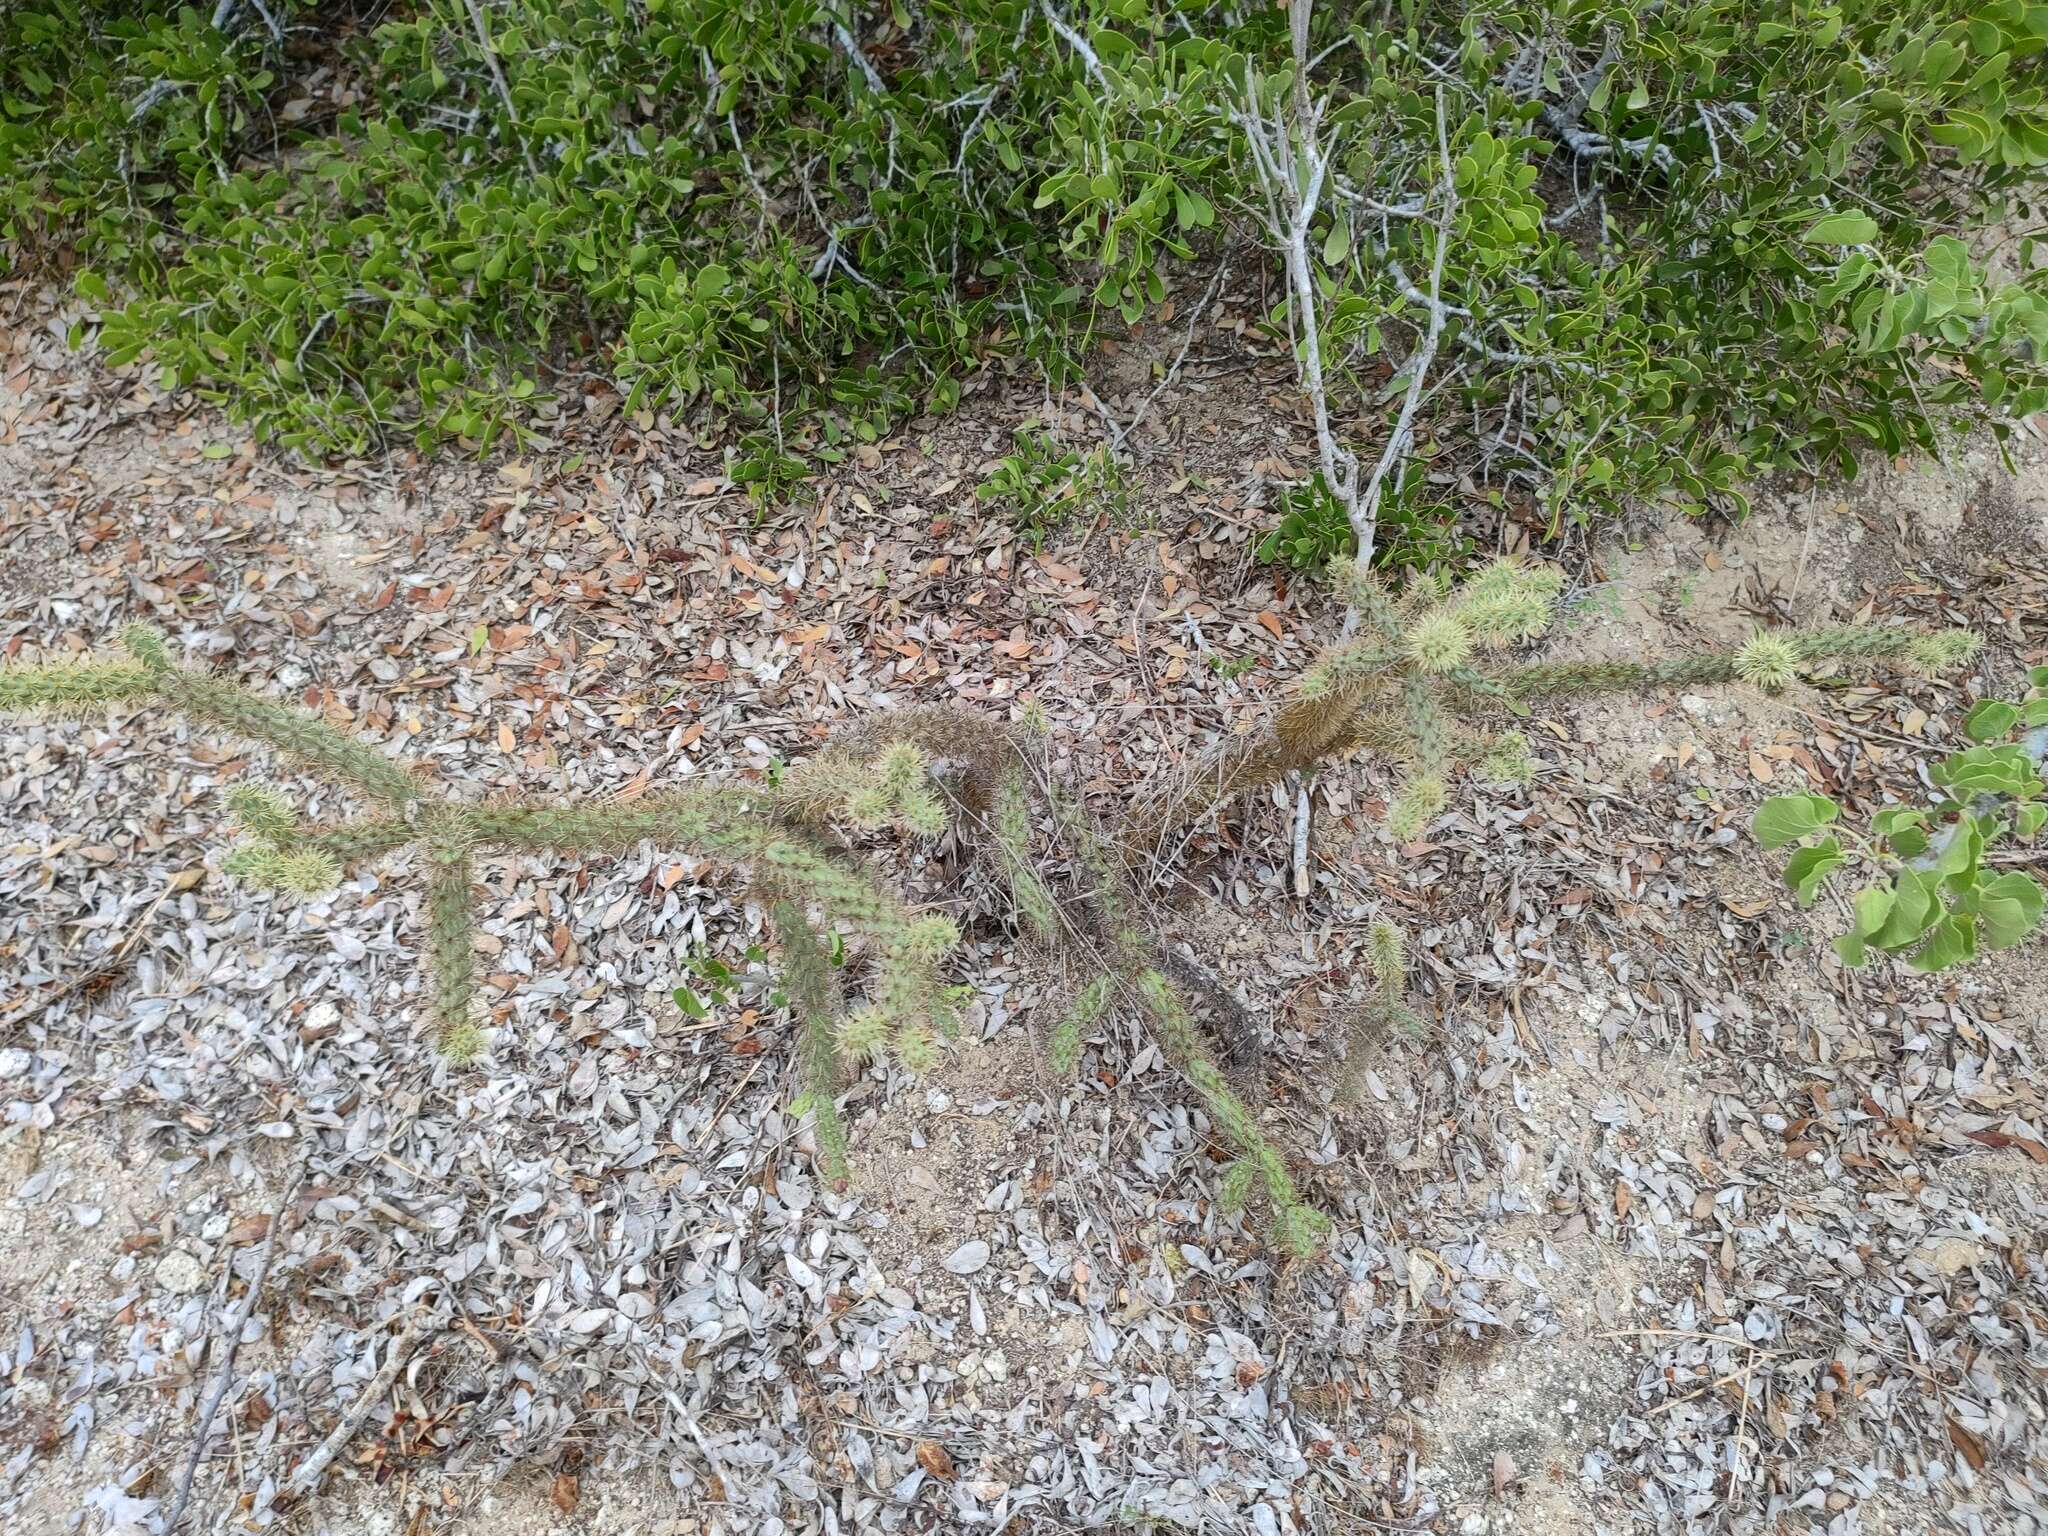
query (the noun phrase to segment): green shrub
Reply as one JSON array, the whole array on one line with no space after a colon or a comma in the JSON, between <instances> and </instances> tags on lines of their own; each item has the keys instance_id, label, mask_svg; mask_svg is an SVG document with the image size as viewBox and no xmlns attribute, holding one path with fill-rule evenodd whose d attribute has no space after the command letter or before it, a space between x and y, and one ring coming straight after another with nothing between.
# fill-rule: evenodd
<instances>
[{"instance_id":1,"label":"green shrub","mask_svg":"<svg viewBox=\"0 0 2048 1536\"><path fill-rule=\"evenodd\" d=\"M1892 807L1873 816L1867 837L1839 825L1840 807L1827 796L1807 793L1771 797L1756 813L1753 831L1766 850L1797 844L1783 874L1803 905L1811 905L1836 873L1861 869L1871 880L1852 897L1852 927L1832 942L1844 965L1861 966L1871 950L1902 956L1916 970L1937 971L1969 961L1983 948L2002 949L2018 943L2039 925L2048 896L2037 879L2021 870L1986 867L1993 852L2008 836L2031 841L2048 819L2044 766L2048 761L2048 666L2030 670L2031 690L2020 705L1994 700L1981 701L1963 721L1964 732L1976 744L1935 764L1928 777L1947 793L1927 808Z\"/></svg>"},{"instance_id":2,"label":"green shrub","mask_svg":"<svg viewBox=\"0 0 2048 1536\"><path fill-rule=\"evenodd\" d=\"M952 403L960 375L999 353L1027 354L1062 384L1103 319L1139 320L1168 294L1169 267L1240 235L1271 243L1276 208L1245 127L1266 120L1326 166L1304 247L1332 418L1339 424L1393 412L1426 333L1438 336L1422 395L1439 483L1538 502L1552 520L1590 517L1646 498L1697 509L1775 465L1853 468L1854 450L1921 451L1968 424L2005 425L2048 404L2048 267L2023 239L2002 279L1971 254L1972 230L2035 196L2048 160L2048 11L2020 0L1979 4L1686 0L1645 10L1613 0L1488 0L1362 16L1325 6L1312 19L1313 79L1297 94L1282 11L1169 0L1094 0L1067 10L1016 0L958 0L938 11L833 9L803 0L418 0L365 33L324 6L181 8L29 0L0 19L0 241L16 261L74 242L111 356L154 360L259 428L309 451L360 450L387 436L489 443L530 424L568 366L611 382L635 408L702 404L737 422L766 493L789 479L785 462L879 433L903 410ZM360 97L337 116L297 112L314 61L347 72ZM1273 551L1314 560L1339 543L1307 503ZM1304 316L1281 306L1267 323L1300 343Z\"/></svg>"},{"instance_id":3,"label":"green shrub","mask_svg":"<svg viewBox=\"0 0 2048 1536\"><path fill-rule=\"evenodd\" d=\"M1423 573L1454 565L1469 553L1471 541L1457 533L1458 510L1447 502L1423 503L1419 491L1426 478L1420 465L1411 465L1403 483L1378 511L1378 538L1372 563L1390 569L1408 568ZM1319 472L1306 481L1283 489L1276 500L1279 519L1258 546L1258 558L1268 563L1284 563L1297 570L1318 571L1354 556L1357 542L1345 509L1331 496Z\"/></svg>"},{"instance_id":4,"label":"green shrub","mask_svg":"<svg viewBox=\"0 0 2048 1536\"><path fill-rule=\"evenodd\" d=\"M1032 423L1015 430L1013 451L996 461L977 489L977 498L1002 505L1012 526L1036 549L1046 537L1076 519L1108 515L1113 521L1122 519L1130 507L1130 479L1104 444L1081 453L1067 447Z\"/></svg>"}]
</instances>

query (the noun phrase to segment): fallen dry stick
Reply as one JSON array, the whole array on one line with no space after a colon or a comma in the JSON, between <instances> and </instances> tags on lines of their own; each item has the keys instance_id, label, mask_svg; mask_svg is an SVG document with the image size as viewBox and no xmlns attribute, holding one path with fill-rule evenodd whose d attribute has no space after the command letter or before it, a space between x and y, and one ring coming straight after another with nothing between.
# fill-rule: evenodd
<instances>
[{"instance_id":1,"label":"fallen dry stick","mask_svg":"<svg viewBox=\"0 0 2048 1536\"><path fill-rule=\"evenodd\" d=\"M342 1449L357 1433L374 1405L384 1397L409 1358L421 1334L420 1324L410 1321L392 1346L386 1362L341 1420L313 1453L292 1474L286 1490L294 1496L309 1492Z\"/></svg>"}]
</instances>

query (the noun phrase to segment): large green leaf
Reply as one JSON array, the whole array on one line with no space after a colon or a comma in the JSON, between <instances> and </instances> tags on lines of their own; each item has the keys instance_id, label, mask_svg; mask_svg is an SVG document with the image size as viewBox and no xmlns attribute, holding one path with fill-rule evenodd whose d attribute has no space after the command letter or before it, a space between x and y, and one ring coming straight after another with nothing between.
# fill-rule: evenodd
<instances>
[{"instance_id":1,"label":"large green leaf","mask_svg":"<svg viewBox=\"0 0 2048 1536\"><path fill-rule=\"evenodd\" d=\"M1979 743L1994 741L2006 735L2018 720L2020 712L2016 706L1999 700L1983 700L1973 707L1963 722L1964 732Z\"/></svg>"},{"instance_id":2,"label":"large green leaf","mask_svg":"<svg viewBox=\"0 0 2048 1536\"><path fill-rule=\"evenodd\" d=\"M1756 812L1753 822L1754 833L1764 848L1775 849L1816 831L1836 820L1840 811L1832 800L1818 794L1799 793L1770 797Z\"/></svg>"},{"instance_id":3,"label":"large green leaf","mask_svg":"<svg viewBox=\"0 0 2048 1536\"><path fill-rule=\"evenodd\" d=\"M1985 945L1994 949L2006 948L2018 943L2040 924L2044 905L2044 892L2040 884L2030 876L2014 870L1978 887L1973 903L1981 923Z\"/></svg>"},{"instance_id":4,"label":"large green leaf","mask_svg":"<svg viewBox=\"0 0 2048 1536\"><path fill-rule=\"evenodd\" d=\"M1913 969L1932 972L1963 963L1974 957L1977 946L1977 921L1973 914L1966 912L1948 912L1938 919L1928 932L1924 942L1908 960Z\"/></svg>"},{"instance_id":5,"label":"large green leaf","mask_svg":"<svg viewBox=\"0 0 2048 1536\"><path fill-rule=\"evenodd\" d=\"M1811 905L1825 879L1846 860L1838 840L1831 836L1810 847L1803 847L1793 854L1788 862L1785 875L1788 884L1796 890L1802 905Z\"/></svg>"},{"instance_id":6,"label":"large green leaf","mask_svg":"<svg viewBox=\"0 0 2048 1536\"><path fill-rule=\"evenodd\" d=\"M1801 240L1813 244L1862 245L1876 241L1880 231L1876 222L1867 215L1853 212L1838 212L1823 217L1802 233Z\"/></svg>"},{"instance_id":7,"label":"large green leaf","mask_svg":"<svg viewBox=\"0 0 2048 1536\"><path fill-rule=\"evenodd\" d=\"M1894 901L1883 925L1870 941L1877 947L1888 950L1898 950L1916 941L1941 911L1937 878L1918 870L1904 870L1898 875L1894 888Z\"/></svg>"}]
</instances>

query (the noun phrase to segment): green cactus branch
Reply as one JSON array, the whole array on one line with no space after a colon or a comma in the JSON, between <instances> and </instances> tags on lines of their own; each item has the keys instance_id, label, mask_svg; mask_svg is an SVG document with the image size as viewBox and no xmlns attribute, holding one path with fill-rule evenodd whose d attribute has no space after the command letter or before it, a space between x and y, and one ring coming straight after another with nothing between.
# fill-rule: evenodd
<instances>
[{"instance_id":1,"label":"green cactus branch","mask_svg":"<svg viewBox=\"0 0 2048 1536\"><path fill-rule=\"evenodd\" d=\"M1488 565L1459 587L1424 579L1397 599L1388 596L1375 573L1344 572L1344 592L1374 633L1330 647L1300 675L1295 692L1265 730L1232 738L1195 772L1141 798L1133 808L1129 845L1139 855L1157 847L1168 834L1244 793L1363 747L1403 764L1404 776L1391 813L1392 830L1404 839L1415 835L1445 805L1449 773L1462 765L1507 778L1526 770L1526 744L1473 727L1468 717L1540 698L1620 692L1642 693L1742 683L1772 692L1839 664L1882 665L1934 676L1968 663L1980 645L1968 631L1926 632L1887 624L1760 632L1741 646L1655 661L1506 661L1497 653L1548 634L1556 615L1562 584L1557 570L1506 559Z\"/></svg>"},{"instance_id":2,"label":"green cactus branch","mask_svg":"<svg viewBox=\"0 0 2048 1536\"><path fill-rule=\"evenodd\" d=\"M1104 826L1044 773L1028 743L1003 726L961 710L918 710L880 717L812 760L830 766L794 770L786 782L807 802L822 778L881 763L907 743L927 752L934 787L945 797L955 833L967 849L984 856L1008 892L1020 926L1058 974L1085 976L1051 1032L1048 1048L1055 1069L1067 1074L1078 1064L1084 1035L1116 1005L1148 1018L1166 1053L1196 1089L1213 1124L1255 1170L1274 1237L1295 1252L1308 1252L1324 1222L1302 1198L1281 1156L1219 1066L1195 1014L1224 1023L1218 1044L1239 1067L1257 1061L1257 1029L1220 980L1168 949L1137 915L1141 910L1121 849ZM1057 857L1041 856L1035 848L1042 828L1057 838Z\"/></svg>"},{"instance_id":3,"label":"green cactus branch","mask_svg":"<svg viewBox=\"0 0 2048 1536\"><path fill-rule=\"evenodd\" d=\"M116 662L54 662L0 667L0 710L10 714L44 713L61 717L100 713L112 705L145 701L159 696L158 677L148 668Z\"/></svg>"},{"instance_id":4,"label":"green cactus branch","mask_svg":"<svg viewBox=\"0 0 2048 1536\"><path fill-rule=\"evenodd\" d=\"M1055 1067L1074 1071L1089 1033L1114 1009L1145 1019L1234 1153L1224 1192L1234 1204L1260 1195L1278 1241L1306 1253L1323 1225L1225 1067L1249 1080L1260 1056L1260 1030L1223 981L1163 941L1134 872L1163 833L1254 787L1362 747L1388 757L1402 773L1390 820L1397 835L1414 836L1441 810L1462 767L1502 780L1528 776L1527 741L1487 719L1536 697L1740 683L1772 690L1831 666L1884 664L1937 673L1969 660L1975 638L1871 625L1766 633L1730 650L1650 662L1510 661L1499 653L1547 632L1562 586L1555 572L1502 560L1460 586L1424 581L1396 599L1371 574L1349 573L1347 593L1369 632L1326 650L1266 729L1235 738L1194 773L1142 794L1105 824L1051 778L1030 735L959 709L933 706L881 714L835 740L774 784L722 783L620 799L461 801L315 716L174 663L161 636L140 626L124 634L127 658L0 665L0 710L65 716L152 702L264 747L363 796L378 809L367 817L309 826L278 791L238 785L226 797L239 840L221 863L236 879L301 897L331 889L348 867L411 850L421 880L430 1012L443 1053L459 1063L486 1045L477 999L475 860L493 854L615 855L647 843L697 852L748 869L767 909L799 1033L803 1110L813 1116L821 1168L843 1177L847 1136L835 1102L846 1064L886 1054L913 1072L931 1064L959 1000L940 974L959 937L950 919L916 914L864 864L849 836L891 828L915 837L951 832L1006 890L1019 930L1072 988L1048 1042ZM1370 932L1374 1016L1411 1022L1398 931L1379 923ZM823 936L840 929L867 943L860 1001L852 1007Z\"/></svg>"},{"instance_id":5,"label":"green cactus branch","mask_svg":"<svg viewBox=\"0 0 2048 1536\"><path fill-rule=\"evenodd\" d=\"M400 814L308 828L283 793L261 786L237 785L226 795L230 816L241 838L221 862L231 878L290 895L312 897L332 888L350 865L415 848L423 877L429 1004L442 1052L458 1063L474 1056L486 1042L476 1011L474 858L482 852L619 853L648 841L750 864L831 921L876 941L886 956L876 983L878 1010L900 1052L926 1061L931 1055L928 1027L941 1005L936 971L956 938L948 922L912 916L895 896L784 806L773 789L726 785L658 794L631 801L463 803L438 794L406 768L311 715L216 678L174 666L160 634L138 626L123 634L130 660L36 663L0 668L0 708L67 713L120 704L158 702L200 723L271 748L298 765L337 782ZM935 806L917 749L907 748L866 774L841 774L837 799L816 796L804 809L872 825L877 817L929 830Z\"/></svg>"},{"instance_id":6,"label":"green cactus branch","mask_svg":"<svg viewBox=\"0 0 2048 1536\"><path fill-rule=\"evenodd\" d=\"M842 1180L849 1176L847 1138L836 1101L841 1077L840 1026L844 1016L844 999L835 968L811 927L800 901L778 896L769 903L769 922L782 956L782 972L801 1033L799 1052L805 1085L803 1093L791 1107L796 1115L811 1114L820 1164L831 1179Z\"/></svg>"}]
</instances>

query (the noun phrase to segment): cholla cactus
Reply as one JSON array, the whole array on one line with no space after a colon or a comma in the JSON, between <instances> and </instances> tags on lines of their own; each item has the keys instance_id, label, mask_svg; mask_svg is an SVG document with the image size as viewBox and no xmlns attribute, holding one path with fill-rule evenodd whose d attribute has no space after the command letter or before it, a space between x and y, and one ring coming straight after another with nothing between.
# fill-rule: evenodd
<instances>
[{"instance_id":1,"label":"cholla cactus","mask_svg":"<svg viewBox=\"0 0 2048 1536\"><path fill-rule=\"evenodd\" d=\"M1371 987L1352 1017L1347 1036L1341 1090L1347 1097L1358 1098L1368 1058L1368 1047L1392 1027L1411 1037L1422 1035L1425 1021L1408 1002L1408 960L1405 940L1398 926L1378 919L1368 925L1364 965Z\"/></svg>"},{"instance_id":2,"label":"cholla cactus","mask_svg":"<svg viewBox=\"0 0 2048 1536\"><path fill-rule=\"evenodd\" d=\"M841 1045L857 1057L888 1047L913 1070L930 1064L937 1050L933 1029L950 1025L951 1000L937 974L959 936L949 919L916 916L811 825L840 816L858 826L892 824L920 834L944 830L946 816L917 745L901 743L861 771L800 779L786 788L714 787L621 801L464 803L435 793L408 769L314 717L210 676L176 667L160 634L139 626L123 634L129 658L0 667L0 709L71 713L125 703L160 702L200 722L263 744L379 804L387 814L323 826L306 826L283 793L263 786L236 786L226 798L240 841L222 860L223 872L251 885L302 898L333 889L349 865L415 847L422 881L429 1007L443 1055L457 1064L475 1057L487 1042L476 1012L474 862L490 852L619 852L648 841L693 848L748 865L774 894L773 912L791 970L791 990L805 1019L807 1061L823 1162L843 1170L844 1139L831 1103ZM830 965L811 927L809 910L872 941L878 956L869 1009L843 1021Z\"/></svg>"},{"instance_id":3,"label":"cholla cactus","mask_svg":"<svg viewBox=\"0 0 2048 1536\"><path fill-rule=\"evenodd\" d=\"M233 876L300 897L332 888L349 866L415 847L423 886L430 1007L444 1055L462 1063L487 1045L476 1011L475 862L496 852L616 854L646 842L689 848L748 868L769 914L800 1034L805 1089L792 1108L812 1116L821 1167L843 1177L847 1137L835 1104L844 1063L887 1054L912 1071L932 1065L959 1003L938 974L959 936L949 920L913 914L862 866L831 825L927 836L951 830L991 859L1027 935L1066 976L1085 977L1049 1041L1055 1067L1072 1071L1085 1033L1114 1007L1144 1016L1235 1155L1224 1193L1238 1203L1260 1194L1277 1241L1306 1254L1326 1224L1296 1189L1289 1167L1211 1048L1238 1073L1256 1060L1258 1030L1222 981L1165 944L1145 917L1133 857L1170 828L1247 789L1363 746L1390 757L1403 775L1390 819L1398 836L1418 837L1447 804L1455 774L1467 767L1493 780L1528 777L1527 740L1474 725L1473 717L1543 695L1741 683L1772 689L1835 664L1884 662L1935 673L1969 660L1974 638L1863 625L1761 635L1734 651L1655 662L1509 662L1500 653L1548 631L1562 586L1556 571L1501 560L1459 586L1424 580L1396 600L1369 571L1342 575L1367 632L1324 653L1266 733L1236 738L1210 765L1126 810L1113 832L1044 776L1033 737L959 710L932 707L883 714L766 787L736 782L618 800L462 802L440 793L406 767L311 715L175 664L160 634L131 628L125 658L0 667L0 710L72 714L149 701L260 744L372 801L376 813L330 825L304 825L286 798L271 790L238 787L228 798L241 840L222 862ZM1377 1012L1409 1021L1398 932L1379 924L1370 934ZM867 995L851 1014L821 931L842 928L868 943Z\"/></svg>"},{"instance_id":4,"label":"cholla cactus","mask_svg":"<svg viewBox=\"0 0 2048 1536\"><path fill-rule=\"evenodd\" d=\"M1063 1076L1071 1075L1078 1066L1085 1033L1100 1020L1111 998L1115 978L1099 973L1077 991L1069 1009L1054 1029L1048 1050L1053 1069Z\"/></svg>"},{"instance_id":5,"label":"cholla cactus","mask_svg":"<svg viewBox=\"0 0 2048 1536\"><path fill-rule=\"evenodd\" d=\"M1420 835L1447 804L1452 776L1467 767L1492 780L1524 779L1531 771L1525 740L1474 728L1469 717L1544 696L1665 690L1740 683L1772 691L1839 665L1885 663L1916 674L1941 675L1970 661L1979 645L1966 630L1929 633L1897 626L1853 625L1762 633L1731 649L1656 661L1517 662L1499 656L1509 647L1542 638L1554 622L1563 582L1558 570L1509 558L1494 561L1457 587L1424 579L1396 600L1374 573L1351 567L1338 573L1343 593L1364 620L1366 632L1325 651L1300 677L1295 698L1264 733L1234 739L1182 787L1138 809L1135 843L1151 847L1170 829L1258 785L1363 746L1396 762L1402 777L1390 811L1390 830L1403 842Z\"/></svg>"}]
</instances>

